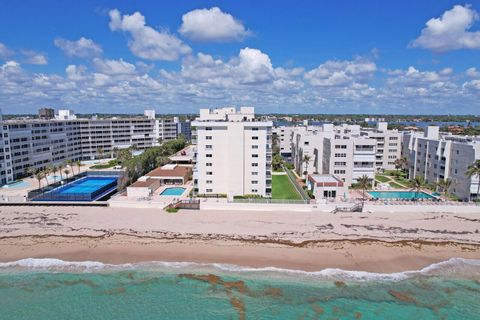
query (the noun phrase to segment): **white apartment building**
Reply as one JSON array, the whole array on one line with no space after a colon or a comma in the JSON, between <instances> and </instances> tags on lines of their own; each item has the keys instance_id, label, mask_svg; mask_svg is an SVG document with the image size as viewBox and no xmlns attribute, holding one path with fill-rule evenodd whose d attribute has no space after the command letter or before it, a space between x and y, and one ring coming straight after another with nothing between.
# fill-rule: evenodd
<instances>
[{"instance_id":1,"label":"white apartment building","mask_svg":"<svg viewBox=\"0 0 480 320\"><path fill-rule=\"evenodd\" d=\"M377 141L376 145L375 164L376 170L384 169L385 170L395 170L395 161L401 158L402 146L402 138L403 134L397 130L388 130L388 122L378 122L376 129L363 128L361 131L361 135L366 136Z\"/></svg>"},{"instance_id":2,"label":"white apartment building","mask_svg":"<svg viewBox=\"0 0 480 320\"><path fill-rule=\"evenodd\" d=\"M277 143L280 149L280 155L286 159L290 159L292 155L292 136L298 127L292 126L277 126L272 129L272 131L277 140Z\"/></svg>"},{"instance_id":3,"label":"white apartment building","mask_svg":"<svg viewBox=\"0 0 480 320\"><path fill-rule=\"evenodd\" d=\"M401 156L401 139L402 133L392 130L387 130L387 123L380 123L376 129L364 129L357 125L344 124L337 126L330 124L324 124L320 126L309 126L297 127L293 130L291 147L294 166L298 174L302 175L315 173L320 174L332 174L343 180L347 186L357 182L358 178L366 174L372 180L376 171L380 169L393 169L395 160ZM304 161L306 154L311 159L308 163Z\"/></svg>"},{"instance_id":4,"label":"white apartment building","mask_svg":"<svg viewBox=\"0 0 480 320\"><path fill-rule=\"evenodd\" d=\"M444 179L451 178L454 182L449 191L449 192L466 201L475 199L479 182L479 177L475 176L471 178L467 177L465 173L470 165L475 161L480 159L480 137L458 136L450 134L440 134L438 126L429 126L424 133L417 133L413 132L405 134L403 138L403 155L407 158L408 164L409 178L412 179L419 175L423 177L427 183L435 184Z\"/></svg>"},{"instance_id":5,"label":"white apartment building","mask_svg":"<svg viewBox=\"0 0 480 320\"><path fill-rule=\"evenodd\" d=\"M178 119L172 118L153 119L148 117L78 119L70 110L60 110L56 119L47 120L39 119L16 119L5 121L0 117L0 184L5 184L25 175L26 169L30 167L41 169L49 165L58 165L68 160L89 160L101 157L111 157L116 149L121 149L133 146L137 149L141 150L158 145L159 137L163 141L177 138Z\"/></svg>"},{"instance_id":6,"label":"white apartment building","mask_svg":"<svg viewBox=\"0 0 480 320\"><path fill-rule=\"evenodd\" d=\"M215 195L226 194L230 200L235 196L250 195L258 195L264 197L271 197L272 121L256 121L253 107L241 107L239 111L231 107L218 109L200 109L200 116L191 124L197 135L193 138L197 145L197 153L196 166L194 170L195 191L201 195Z\"/></svg>"}]
</instances>

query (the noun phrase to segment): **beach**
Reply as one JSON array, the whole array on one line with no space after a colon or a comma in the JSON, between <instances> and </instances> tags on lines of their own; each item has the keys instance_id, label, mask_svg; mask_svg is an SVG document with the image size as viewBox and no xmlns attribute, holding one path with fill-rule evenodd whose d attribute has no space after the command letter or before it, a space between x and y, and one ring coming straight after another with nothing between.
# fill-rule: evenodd
<instances>
[{"instance_id":1,"label":"beach","mask_svg":"<svg viewBox=\"0 0 480 320\"><path fill-rule=\"evenodd\" d=\"M334 268L349 270L388 273L422 269L432 264L454 258L480 259L480 217L474 213L335 213L235 211L208 210L167 213L159 209L146 209L91 207L1 206L0 211L0 261L4 262L30 258L55 258L70 261L97 261L114 264L119 264L151 261L192 262L208 264L218 263L259 268L266 267L312 271Z\"/></svg>"}]
</instances>

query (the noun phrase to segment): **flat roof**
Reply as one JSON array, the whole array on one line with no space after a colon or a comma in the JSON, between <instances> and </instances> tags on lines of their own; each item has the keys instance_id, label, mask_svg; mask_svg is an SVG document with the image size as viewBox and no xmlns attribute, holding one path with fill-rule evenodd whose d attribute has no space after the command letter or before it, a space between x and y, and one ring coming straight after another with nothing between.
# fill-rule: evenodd
<instances>
[{"instance_id":1,"label":"flat roof","mask_svg":"<svg viewBox=\"0 0 480 320\"><path fill-rule=\"evenodd\" d=\"M310 176L314 181L318 183L327 182L332 182L336 183L339 182L339 178L338 180L335 176L328 174L311 174Z\"/></svg>"},{"instance_id":2,"label":"flat roof","mask_svg":"<svg viewBox=\"0 0 480 320\"><path fill-rule=\"evenodd\" d=\"M138 180L129 186L127 187L139 187L137 188L144 187L148 187L156 183L157 181L153 180L155 179L148 179L143 181L139 180Z\"/></svg>"}]
</instances>

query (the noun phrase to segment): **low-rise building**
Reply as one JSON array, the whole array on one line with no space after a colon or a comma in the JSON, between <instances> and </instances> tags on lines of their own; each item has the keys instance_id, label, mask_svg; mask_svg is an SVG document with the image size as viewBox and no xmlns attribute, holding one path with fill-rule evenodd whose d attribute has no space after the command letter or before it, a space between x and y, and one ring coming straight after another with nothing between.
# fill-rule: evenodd
<instances>
[{"instance_id":1,"label":"low-rise building","mask_svg":"<svg viewBox=\"0 0 480 320\"><path fill-rule=\"evenodd\" d=\"M333 200L338 198L347 199L348 197L348 188L345 182L333 175L327 174L309 174L307 178L307 186L308 190L311 190L316 200L317 199L331 199Z\"/></svg>"},{"instance_id":2,"label":"low-rise building","mask_svg":"<svg viewBox=\"0 0 480 320\"><path fill-rule=\"evenodd\" d=\"M408 163L407 167L410 180L420 175L428 183L434 185L438 184L442 180L451 178L453 182L450 188L449 193L453 194L459 198L466 201L476 199L479 181L479 176L468 177L466 174L467 168L480 158L480 137L461 136L439 133L439 126L429 126L424 133L411 132L404 135L403 140L403 156L406 157Z\"/></svg>"}]
</instances>

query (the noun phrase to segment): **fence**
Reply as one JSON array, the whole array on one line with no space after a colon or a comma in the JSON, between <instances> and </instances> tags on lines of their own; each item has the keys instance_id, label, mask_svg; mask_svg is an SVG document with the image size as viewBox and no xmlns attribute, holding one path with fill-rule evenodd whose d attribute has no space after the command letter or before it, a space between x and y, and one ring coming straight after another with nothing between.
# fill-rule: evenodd
<instances>
[{"instance_id":1,"label":"fence","mask_svg":"<svg viewBox=\"0 0 480 320\"><path fill-rule=\"evenodd\" d=\"M285 172L286 172L288 177L289 177L290 181L293 185L297 191L303 199L304 200L310 200L310 198L303 188L301 188L298 184L294 175L290 170L284 167L283 168Z\"/></svg>"},{"instance_id":2,"label":"fence","mask_svg":"<svg viewBox=\"0 0 480 320\"><path fill-rule=\"evenodd\" d=\"M230 200L227 202L232 203L248 203L252 204L257 203L262 204L311 204L310 200L297 200L277 199L257 198L250 198L246 199L236 199Z\"/></svg>"},{"instance_id":3,"label":"fence","mask_svg":"<svg viewBox=\"0 0 480 320\"><path fill-rule=\"evenodd\" d=\"M115 177L120 178L123 174L123 172L115 171L87 171L48 185L44 187L37 189L28 192L27 197L29 201L33 200L42 201L91 201L93 197L99 196L102 192L107 192L111 188L110 192L114 190L118 185L119 178L116 182L104 187L100 190L95 191L94 194L79 194L73 193L61 195L57 193L53 193L53 191L88 176L91 177Z\"/></svg>"}]
</instances>

